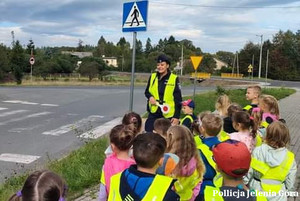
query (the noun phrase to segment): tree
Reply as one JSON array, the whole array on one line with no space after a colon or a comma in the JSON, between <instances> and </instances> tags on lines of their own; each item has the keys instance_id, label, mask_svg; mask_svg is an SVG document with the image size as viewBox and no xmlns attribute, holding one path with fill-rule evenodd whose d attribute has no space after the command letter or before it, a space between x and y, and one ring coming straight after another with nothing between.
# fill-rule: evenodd
<instances>
[{"instance_id":1,"label":"tree","mask_svg":"<svg viewBox=\"0 0 300 201\"><path fill-rule=\"evenodd\" d=\"M152 50L151 39L149 38L147 38L145 49L145 54L148 56Z\"/></svg>"},{"instance_id":2,"label":"tree","mask_svg":"<svg viewBox=\"0 0 300 201\"><path fill-rule=\"evenodd\" d=\"M79 38L77 49L77 51L82 52L84 51L83 41L80 39Z\"/></svg>"},{"instance_id":3,"label":"tree","mask_svg":"<svg viewBox=\"0 0 300 201\"><path fill-rule=\"evenodd\" d=\"M26 53L30 55L32 54L35 55L36 54L35 47L34 43L32 39L30 39L28 45L27 43Z\"/></svg>"},{"instance_id":4,"label":"tree","mask_svg":"<svg viewBox=\"0 0 300 201\"><path fill-rule=\"evenodd\" d=\"M15 77L17 84L21 84L22 83L23 73L25 67L28 61L25 60L24 50L23 49L18 39L15 43L14 47L13 47L11 56L10 61L13 73Z\"/></svg>"},{"instance_id":5,"label":"tree","mask_svg":"<svg viewBox=\"0 0 300 201\"><path fill-rule=\"evenodd\" d=\"M216 53L216 57L220 60L226 62L229 66L233 66L234 53L225 51L219 51L217 52Z\"/></svg>"},{"instance_id":6,"label":"tree","mask_svg":"<svg viewBox=\"0 0 300 201\"><path fill-rule=\"evenodd\" d=\"M79 71L81 75L87 76L89 77L89 81L92 81L92 79L98 76L99 70L99 64L95 61L85 61L87 62L82 62L82 64L80 66Z\"/></svg>"},{"instance_id":7,"label":"tree","mask_svg":"<svg viewBox=\"0 0 300 201\"><path fill-rule=\"evenodd\" d=\"M8 48L2 44L0 44L0 59L1 57L0 64L0 81L3 81L7 74L10 70L9 63L8 53Z\"/></svg>"},{"instance_id":8,"label":"tree","mask_svg":"<svg viewBox=\"0 0 300 201\"><path fill-rule=\"evenodd\" d=\"M105 55L106 41L102 35L98 41L96 53L96 57L97 56L103 57L101 56Z\"/></svg>"}]
</instances>

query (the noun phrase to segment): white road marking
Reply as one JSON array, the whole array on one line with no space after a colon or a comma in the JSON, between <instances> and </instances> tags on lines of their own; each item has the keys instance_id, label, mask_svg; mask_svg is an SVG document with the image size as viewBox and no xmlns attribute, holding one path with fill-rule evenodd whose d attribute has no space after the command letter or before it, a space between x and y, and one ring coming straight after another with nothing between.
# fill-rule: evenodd
<instances>
[{"instance_id":1,"label":"white road marking","mask_svg":"<svg viewBox=\"0 0 300 201\"><path fill-rule=\"evenodd\" d=\"M0 155L0 161L12 162L16 163L20 163L29 164L33 162L39 158L40 158L40 156L26 155L16 154L8 153L4 153Z\"/></svg>"},{"instance_id":2,"label":"white road marking","mask_svg":"<svg viewBox=\"0 0 300 201\"><path fill-rule=\"evenodd\" d=\"M43 132L42 134L46 135L50 135L59 136L63 134L67 133L80 127L85 125L89 122L92 122L98 120L99 118L103 118L105 116L93 115L86 118L80 120L72 124L69 124L65 125L53 130Z\"/></svg>"},{"instance_id":3,"label":"white road marking","mask_svg":"<svg viewBox=\"0 0 300 201\"><path fill-rule=\"evenodd\" d=\"M14 118L7 121L0 122L0 125L3 125L14 122L25 120L29 118L33 118L47 115L53 113L51 112L43 112L39 113L36 113L32 114L17 118Z\"/></svg>"},{"instance_id":4,"label":"white road marking","mask_svg":"<svg viewBox=\"0 0 300 201\"><path fill-rule=\"evenodd\" d=\"M60 105L52 104L41 104L41 106L55 107L58 107Z\"/></svg>"},{"instance_id":5,"label":"white road marking","mask_svg":"<svg viewBox=\"0 0 300 201\"><path fill-rule=\"evenodd\" d=\"M0 110L5 110L9 108L4 108L0 107Z\"/></svg>"},{"instance_id":6,"label":"white road marking","mask_svg":"<svg viewBox=\"0 0 300 201\"><path fill-rule=\"evenodd\" d=\"M27 111L29 110L15 110L8 112L0 113L0 117L4 117L15 114L22 113Z\"/></svg>"},{"instance_id":7,"label":"white road marking","mask_svg":"<svg viewBox=\"0 0 300 201\"><path fill-rule=\"evenodd\" d=\"M96 139L109 132L112 128L113 127L121 123L122 118L120 117L117 118L112 120L104 124L89 131L84 133L79 136L81 138L85 138Z\"/></svg>"},{"instance_id":8,"label":"white road marking","mask_svg":"<svg viewBox=\"0 0 300 201\"><path fill-rule=\"evenodd\" d=\"M9 100L7 101L3 101L1 102L8 103L22 104L31 105L38 105L39 103L30 102L26 101L16 100Z\"/></svg>"}]
</instances>

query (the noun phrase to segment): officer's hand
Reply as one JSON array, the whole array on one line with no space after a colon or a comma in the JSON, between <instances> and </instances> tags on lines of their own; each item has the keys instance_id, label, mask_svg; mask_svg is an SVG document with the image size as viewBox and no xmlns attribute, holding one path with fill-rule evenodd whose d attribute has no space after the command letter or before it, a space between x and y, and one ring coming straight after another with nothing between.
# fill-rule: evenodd
<instances>
[{"instance_id":1,"label":"officer's hand","mask_svg":"<svg viewBox=\"0 0 300 201\"><path fill-rule=\"evenodd\" d=\"M178 125L179 123L179 119L175 118L172 118L171 120L171 124L174 125Z\"/></svg>"},{"instance_id":2,"label":"officer's hand","mask_svg":"<svg viewBox=\"0 0 300 201\"><path fill-rule=\"evenodd\" d=\"M154 97L150 97L149 99L149 103L153 105L157 104L156 103L156 101Z\"/></svg>"}]
</instances>

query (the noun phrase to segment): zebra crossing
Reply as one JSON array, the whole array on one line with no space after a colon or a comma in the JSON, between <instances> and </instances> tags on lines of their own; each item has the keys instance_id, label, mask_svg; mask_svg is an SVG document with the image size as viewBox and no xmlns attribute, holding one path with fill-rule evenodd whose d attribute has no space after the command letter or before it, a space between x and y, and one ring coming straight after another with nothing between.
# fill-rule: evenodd
<instances>
[{"instance_id":1,"label":"zebra crossing","mask_svg":"<svg viewBox=\"0 0 300 201\"><path fill-rule=\"evenodd\" d=\"M58 107L59 105L47 103L38 103L26 101L16 100L8 100L0 102L0 129L2 126L6 126L10 129L3 131L11 134L16 135L33 132L32 131L37 128L42 129L44 125L39 125L38 123L34 125L26 125L26 123L21 123L24 121L30 122L30 119L35 120L39 120L39 118L44 117L47 119L43 121L48 121L55 120L55 112L45 109L52 107ZM92 115L81 119L73 122L73 123L60 126L57 128L50 130L45 130L41 132L41 136L54 136L58 137L63 135L69 133L75 129L82 127L91 122L95 122L104 117L99 115ZM1 150L0 155L0 164L5 162L14 163L28 164L32 163L37 160L42 156L39 155L24 154L27 152L19 153L6 153L7 151ZM25 109L21 109L16 105L27 105ZM72 114L71 116L76 116L76 114ZM64 114L67 116L70 114ZM6 129L6 127L3 128Z\"/></svg>"}]
</instances>

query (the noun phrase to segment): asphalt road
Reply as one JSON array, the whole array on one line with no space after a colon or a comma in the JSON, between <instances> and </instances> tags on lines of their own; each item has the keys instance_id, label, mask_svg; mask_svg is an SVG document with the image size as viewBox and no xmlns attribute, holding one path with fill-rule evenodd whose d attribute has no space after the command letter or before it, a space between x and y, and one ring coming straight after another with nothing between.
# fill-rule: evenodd
<instances>
[{"instance_id":1,"label":"asphalt road","mask_svg":"<svg viewBox=\"0 0 300 201\"><path fill-rule=\"evenodd\" d=\"M129 101L130 87L122 87L0 87L0 183L6 178L17 173L21 173L29 169L33 169L50 159L57 158L83 144L83 139L78 137L81 134L104 124L120 119L129 109ZM133 110L141 114L145 112L146 102L144 95L144 87L135 87L134 94ZM193 87L186 87L182 90L184 95L193 94ZM198 87L197 92L213 89L210 87ZM100 130L106 130L101 127Z\"/></svg>"}]
</instances>

